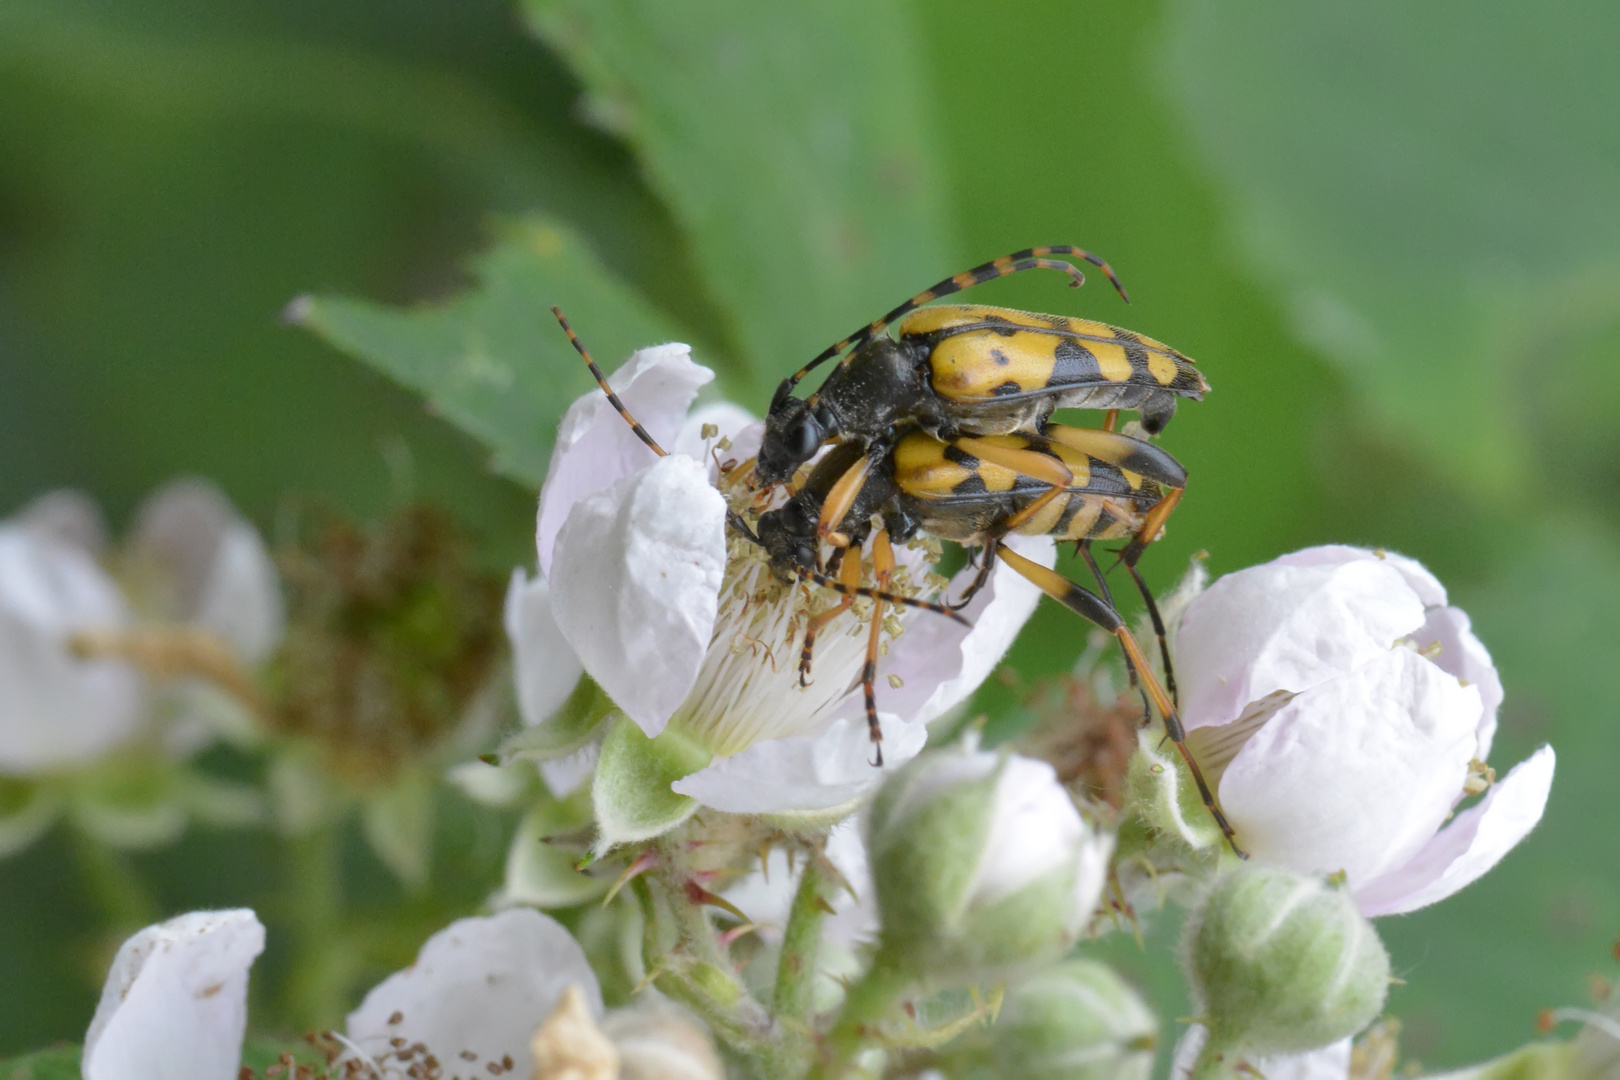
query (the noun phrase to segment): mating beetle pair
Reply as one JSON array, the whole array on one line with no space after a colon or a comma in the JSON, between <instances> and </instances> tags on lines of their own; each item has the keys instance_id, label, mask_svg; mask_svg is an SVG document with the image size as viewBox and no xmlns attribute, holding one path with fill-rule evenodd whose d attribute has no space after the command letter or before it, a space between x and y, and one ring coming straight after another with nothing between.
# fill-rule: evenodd
<instances>
[{"instance_id":1,"label":"mating beetle pair","mask_svg":"<svg viewBox=\"0 0 1620 1080\"><path fill-rule=\"evenodd\" d=\"M975 284L1028 269L1060 269L1082 283L1079 267L1046 256L1067 253L1099 266L1126 296L1108 264L1082 249L1067 247L1029 248L941 282L821 353L777 389L753 472L766 489L785 482L828 443L835 444L786 502L759 515L756 530L733 512L730 526L762 546L779 577L812 581L842 594L841 603L808 621L800 675L807 673L816 632L861 595L874 600L863 686L878 765L883 760L874 689L884 603L902 603L956 618L998 558L1071 610L1113 634L1189 767L1204 802L1229 840L1233 834L1183 740L1166 653L1167 693L1114 606L1088 546L1095 539L1129 538L1121 556L1146 599L1163 647L1163 625L1134 563L1156 537L1185 487L1185 471L1169 454L1150 443L1111 431L1117 409L1137 409L1149 435L1164 429L1180 397L1201 398L1208 386L1189 359L1165 345L1103 323L979 306L923 304ZM922 533L980 548L981 571L967 594L948 606L898 595L888 588L895 568L892 544ZM1009 549L1002 541L1013 533L1075 540L1099 579L1100 596ZM1056 408L1110 409L1107 429L1091 430L1048 423ZM851 349L816 393L799 400L791 392L811 369ZM651 449L663 452L623 407L570 329L569 336L614 404ZM861 549L869 538L876 587L862 586ZM899 341L882 332L898 319ZM834 552L823 564L823 544Z\"/></svg>"}]
</instances>

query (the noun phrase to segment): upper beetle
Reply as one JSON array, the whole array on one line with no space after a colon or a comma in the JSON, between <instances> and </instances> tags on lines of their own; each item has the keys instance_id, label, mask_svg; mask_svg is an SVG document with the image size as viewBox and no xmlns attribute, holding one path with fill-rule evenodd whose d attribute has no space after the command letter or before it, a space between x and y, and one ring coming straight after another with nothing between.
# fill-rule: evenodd
<instances>
[{"instance_id":1,"label":"upper beetle","mask_svg":"<svg viewBox=\"0 0 1620 1080\"><path fill-rule=\"evenodd\" d=\"M1044 256L1069 254L1099 266L1125 297L1125 291L1110 267L1098 257L1074 246L1054 246L1022 250L943 281L823 352L780 385L772 401L756 466L757 479L766 486L786 481L827 442L850 437L869 447L888 444L912 424L946 441L960 434L997 435L1039 431L1056 408L1134 409L1140 413L1142 431L1154 436L1169 422L1181 397L1200 399L1209 387L1192 361L1177 350L1140 334L1095 321L977 305L921 306L932 300L1001 276L1037 268L1064 270L1079 284L1085 277L1073 264ZM811 370L850 348L819 390L805 399L793 397L793 389ZM898 321L898 339L882 332Z\"/></svg>"}]
</instances>

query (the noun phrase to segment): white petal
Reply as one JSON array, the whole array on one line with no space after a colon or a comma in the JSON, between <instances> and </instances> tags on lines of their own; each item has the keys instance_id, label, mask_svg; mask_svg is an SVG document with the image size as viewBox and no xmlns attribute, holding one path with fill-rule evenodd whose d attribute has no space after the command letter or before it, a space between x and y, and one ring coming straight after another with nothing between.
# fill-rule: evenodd
<instances>
[{"instance_id":1,"label":"white petal","mask_svg":"<svg viewBox=\"0 0 1620 1080\"><path fill-rule=\"evenodd\" d=\"M824 928L824 940L847 949L874 938L879 925L870 872L860 830L854 818L846 818L828 831L825 853L850 888L837 890L831 901L834 910ZM772 849L762 870L754 872L723 892L726 899L739 907L773 941L779 941L803 872L790 872L787 852L780 847Z\"/></svg>"},{"instance_id":2,"label":"white petal","mask_svg":"<svg viewBox=\"0 0 1620 1080\"><path fill-rule=\"evenodd\" d=\"M253 961L264 948L264 929L251 910L190 913L140 931L125 942L114 959L99 1004L85 1038L81 1072L86 1080L233 1080L237 1075L246 1023L248 973Z\"/></svg>"},{"instance_id":3,"label":"white petal","mask_svg":"<svg viewBox=\"0 0 1620 1080\"><path fill-rule=\"evenodd\" d=\"M602 1015L601 991L581 948L558 922L530 908L513 908L493 916L458 920L426 941L412 966L389 977L373 989L347 1020L348 1036L374 1057L388 1052L388 1040L397 1037L424 1044L441 1062L458 1062L463 1050L478 1054L480 1075L483 1063L510 1055L517 1066L516 1076L529 1076L533 1069L528 1043L533 1032L553 1011L566 986L579 985L595 1018ZM389 1023L398 1012L399 1022Z\"/></svg>"},{"instance_id":4,"label":"white petal","mask_svg":"<svg viewBox=\"0 0 1620 1080\"><path fill-rule=\"evenodd\" d=\"M98 557L106 547L106 528L98 505L85 493L71 489L58 489L35 498L14 516L13 522L40 533L51 541L70 544Z\"/></svg>"},{"instance_id":5,"label":"white petal","mask_svg":"<svg viewBox=\"0 0 1620 1080\"><path fill-rule=\"evenodd\" d=\"M1387 654L1395 642L1424 624L1424 604L1397 567L1371 557L1323 565L1289 565L1281 560L1223 576L1189 605L1180 627L1176 665L1186 728L1229 723L1241 715L1247 706L1277 692L1302 692Z\"/></svg>"},{"instance_id":6,"label":"white petal","mask_svg":"<svg viewBox=\"0 0 1620 1080\"><path fill-rule=\"evenodd\" d=\"M523 568L514 568L504 604L504 624L513 652L515 681L520 714L525 724L532 727L549 718L570 696L584 670L558 627L552 610L550 585L542 575L529 580Z\"/></svg>"},{"instance_id":7,"label":"white petal","mask_svg":"<svg viewBox=\"0 0 1620 1080\"><path fill-rule=\"evenodd\" d=\"M124 602L115 585L82 548L50 539L45 533L14 525L0 527L0 775L22 775L91 761L135 733L139 717L141 679L127 664L76 659L69 651L68 638L77 631L119 629L129 621Z\"/></svg>"},{"instance_id":8,"label":"white petal","mask_svg":"<svg viewBox=\"0 0 1620 1080\"><path fill-rule=\"evenodd\" d=\"M244 521L233 522L221 536L201 594L193 622L230 642L241 659L251 664L267 660L279 644L285 630L285 608L274 564L258 532Z\"/></svg>"},{"instance_id":9,"label":"white petal","mask_svg":"<svg viewBox=\"0 0 1620 1080\"><path fill-rule=\"evenodd\" d=\"M713 634L726 555L726 504L695 459L672 454L578 503L558 536L551 582L552 609L562 634L596 682L650 737L658 734L691 690Z\"/></svg>"},{"instance_id":10,"label":"white petal","mask_svg":"<svg viewBox=\"0 0 1620 1080\"><path fill-rule=\"evenodd\" d=\"M137 574L142 574L140 596L151 617L195 623L226 638L247 662L265 660L279 642L284 629L284 609L277 573L261 538L213 483L185 478L168 484L149 497L139 511L129 544Z\"/></svg>"},{"instance_id":11,"label":"white petal","mask_svg":"<svg viewBox=\"0 0 1620 1080\"><path fill-rule=\"evenodd\" d=\"M1256 1075L1271 1080L1346 1080L1350 1073L1352 1040L1347 1038L1322 1049L1298 1054L1282 1054L1248 1060ZM1171 1080L1187 1080L1207 1038L1207 1030L1203 1025L1193 1024L1177 1043L1170 1072Z\"/></svg>"},{"instance_id":12,"label":"white petal","mask_svg":"<svg viewBox=\"0 0 1620 1080\"><path fill-rule=\"evenodd\" d=\"M537 519L537 547L540 572L550 578L555 542L573 506L582 499L647 466L655 457L598 388L575 401L560 424L545 482L542 486ZM683 344L667 344L640 350L609 376L609 383L629 411L665 449L671 449L697 390L714 379L711 371L690 360L690 347Z\"/></svg>"},{"instance_id":13,"label":"white petal","mask_svg":"<svg viewBox=\"0 0 1620 1080\"><path fill-rule=\"evenodd\" d=\"M1312 566L1334 566L1356 561L1380 562L1397 570L1416 593L1425 607L1441 606L1447 603L1446 589L1431 572L1415 559L1388 550L1362 548L1345 545L1322 545L1281 556L1273 562L1277 565Z\"/></svg>"},{"instance_id":14,"label":"white petal","mask_svg":"<svg viewBox=\"0 0 1620 1080\"><path fill-rule=\"evenodd\" d=\"M560 758L538 761L538 769L548 789L555 798L564 799L580 788L591 777L600 754L601 744L599 740L586 744L573 753Z\"/></svg>"},{"instance_id":15,"label":"white petal","mask_svg":"<svg viewBox=\"0 0 1620 1080\"><path fill-rule=\"evenodd\" d=\"M1472 631L1469 617L1458 608L1442 607L1430 609L1423 627L1411 635L1412 640L1421 650L1438 643L1439 651L1430 658L1436 665L1464 682L1479 689L1482 701L1482 711L1478 727L1478 748L1475 755L1482 761L1487 760L1497 726L1497 714L1504 697L1503 685L1488 652Z\"/></svg>"},{"instance_id":16,"label":"white petal","mask_svg":"<svg viewBox=\"0 0 1620 1080\"><path fill-rule=\"evenodd\" d=\"M884 768L873 767L873 751L866 720L837 719L820 736L762 740L672 784L674 790L712 808L732 813L756 814L822 810L843 806L862 796L891 769L916 756L927 740L924 725L900 722L895 716L882 712Z\"/></svg>"},{"instance_id":17,"label":"white petal","mask_svg":"<svg viewBox=\"0 0 1620 1080\"><path fill-rule=\"evenodd\" d=\"M1452 895L1490 870L1535 827L1542 817L1555 770L1555 755L1551 746L1543 746L1496 784L1478 804L1460 814L1401 867L1356 891L1357 904L1367 916L1401 914L1422 908Z\"/></svg>"},{"instance_id":18,"label":"white petal","mask_svg":"<svg viewBox=\"0 0 1620 1080\"><path fill-rule=\"evenodd\" d=\"M1033 612L1042 596L1039 588L1001 562L993 569L986 586L963 612L972 624L971 629L938 615L920 611L908 617L905 632L892 642L887 655L879 662L878 677L882 706L913 723L929 723L969 697L997 666ZM1055 546L1049 537L1013 536L1007 546L1042 566L1051 567L1055 561ZM961 595L978 571L966 566L952 581L949 596ZM864 707L862 695L855 693L839 707L842 715L852 718ZM899 675L903 684L897 688L887 685L889 675Z\"/></svg>"},{"instance_id":19,"label":"white petal","mask_svg":"<svg viewBox=\"0 0 1620 1080\"><path fill-rule=\"evenodd\" d=\"M1003 763L997 781L984 848L970 890L984 902L994 902L1023 888L1027 884L1075 858L1088 830L1050 763L1010 754Z\"/></svg>"},{"instance_id":20,"label":"white petal","mask_svg":"<svg viewBox=\"0 0 1620 1080\"><path fill-rule=\"evenodd\" d=\"M1449 813L1463 785L1474 750L1480 696L1408 649L1395 649L1378 660L1293 698L1255 733L1232 760L1219 784L1220 799L1244 846L1256 858L1312 873L1345 872L1353 889L1403 863L1434 835Z\"/></svg>"},{"instance_id":21,"label":"white petal","mask_svg":"<svg viewBox=\"0 0 1620 1080\"><path fill-rule=\"evenodd\" d=\"M692 410L683 423L672 447L665 448L713 464L716 454L721 462L729 458L741 461L756 454L763 432L763 424L746 409L730 402L720 401L702 405ZM727 451L710 453L721 437L730 438L732 445ZM711 438L703 438L703 428L713 426L717 433Z\"/></svg>"}]
</instances>

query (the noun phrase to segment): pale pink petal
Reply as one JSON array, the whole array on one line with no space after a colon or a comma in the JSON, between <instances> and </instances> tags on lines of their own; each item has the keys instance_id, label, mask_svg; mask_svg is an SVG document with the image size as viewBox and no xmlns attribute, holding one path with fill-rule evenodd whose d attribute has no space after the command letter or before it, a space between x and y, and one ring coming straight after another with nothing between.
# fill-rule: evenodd
<instances>
[{"instance_id":1,"label":"pale pink petal","mask_svg":"<svg viewBox=\"0 0 1620 1080\"><path fill-rule=\"evenodd\" d=\"M84 1080L233 1080L237 1076L246 1023L248 976L253 961L264 948L264 929L251 910L190 913L143 930L126 941L114 959L99 1004L86 1035L81 1069Z\"/></svg>"},{"instance_id":2,"label":"pale pink petal","mask_svg":"<svg viewBox=\"0 0 1620 1080\"><path fill-rule=\"evenodd\" d=\"M1330 563L1290 565L1281 560L1221 577L1189 605L1179 630L1176 665L1186 728L1225 724L1239 717L1248 705L1279 692L1302 692L1388 654L1395 642L1424 624L1424 606L1399 569L1373 557Z\"/></svg>"},{"instance_id":3,"label":"pale pink petal","mask_svg":"<svg viewBox=\"0 0 1620 1080\"><path fill-rule=\"evenodd\" d=\"M873 766L873 749L865 719L835 721L819 736L762 740L672 784L672 789L716 810L742 814L788 813L824 810L844 806L863 795L888 772L914 757L926 743L927 731L922 724L904 723L891 714L882 713L884 767Z\"/></svg>"},{"instance_id":4,"label":"pale pink petal","mask_svg":"<svg viewBox=\"0 0 1620 1080\"><path fill-rule=\"evenodd\" d=\"M534 727L549 718L570 696L583 673L583 668L559 629L552 611L550 585L542 575L529 580L522 568L513 571L504 604L504 624L513 652L514 676L520 713L525 724Z\"/></svg>"},{"instance_id":5,"label":"pale pink petal","mask_svg":"<svg viewBox=\"0 0 1620 1080\"><path fill-rule=\"evenodd\" d=\"M1417 594L1425 607L1441 606L1447 603L1446 589L1433 574L1417 560L1391 551L1342 545L1321 545L1282 556L1274 562L1281 565L1314 566L1340 565L1354 561L1370 561L1381 562L1396 569Z\"/></svg>"},{"instance_id":6,"label":"pale pink petal","mask_svg":"<svg viewBox=\"0 0 1620 1080\"><path fill-rule=\"evenodd\" d=\"M542 486L537 519L537 549L540 573L550 578L555 540L575 503L648 465L655 457L597 388L574 402L560 424L545 482ZM673 446L696 392L713 379L713 372L691 361L688 345L668 344L640 350L609 376L609 383L630 412L666 450Z\"/></svg>"},{"instance_id":7,"label":"pale pink petal","mask_svg":"<svg viewBox=\"0 0 1620 1080\"><path fill-rule=\"evenodd\" d=\"M463 1050L478 1055L478 1063L465 1071L486 1075L482 1064L510 1055L517 1069L512 1075L526 1077L534 1071L528 1043L535 1029L551 1014L564 990L572 984L581 988L594 1017L602 1016L601 990L581 948L559 923L534 909L517 907L492 916L458 920L426 941L412 966L389 977L373 989L347 1020L348 1036L370 1055L388 1054L390 1038L423 1043L441 1062L461 1068Z\"/></svg>"},{"instance_id":8,"label":"pale pink petal","mask_svg":"<svg viewBox=\"0 0 1620 1080\"><path fill-rule=\"evenodd\" d=\"M971 629L936 614L919 611L907 616L905 632L891 642L887 654L878 665L881 706L912 723L927 724L969 697L999 663L1035 609L1042 595L1039 589L1004 563L997 563L986 585L962 613L971 623ZM1055 547L1050 538L1013 536L1007 546L1047 568L1055 563ZM837 715L853 719L864 712L864 698L858 690L840 704ZM952 581L948 596L960 596L978 571L970 566L960 571ZM888 681L890 676L899 676L902 686L892 687Z\"/></svg>"},{"instance_id":9,"label":"pale pink petal","mask_svg":"<svg viewBox=\"0 0 1620 1080\"><path fill-rule=\"evenodd\" d=\"M1458 608L1441 607L1431 609L1422 628L1411 635L1411 641L1427 655L1429 647L1438 643L1439 651L1430 657L1437 666L1480 691L1482 707L1478 730L1478 748L1475 755L1482 761L1487 760L1497 726L1497 714L1504 697L1503 685L1488 652L1472 631L1469 617Z\"/></svg>"},{"instance_id":10,"label":"pale pink petal","mask_svg":"<svg viewBox=\"0 0 1620 1080\"><path fill-rule=\"evenodd\" d=\"M1461 813L1402 866L1356 891L1357 904L1367 916L1401 914L1422 908L1452 895L1490 870L1535 827L1542 817L1555 770L1555 755L1551 746L1543 746L1499 781L1477 805Z\"/></svg>"},{"instance_id":11,"label":"pale pink petal","mask_svg":"<svg viewBox=\"0 0 1620 1080\"><path fill-rule=\"evenodd\" d=\"M69 649L69 638L78 631L116 630L126 626L129 616L117 587L81 547L51 539L45 532L14 526L0 526L0 775L24 775L89 762L136 734L143 683L132 667L115 661L77 659Z\"/></svg>"},{"instance_id":12,"label":"pale pink petal","mask_svg":"<svg viewBox=\"0 0 1620 1080\"><path fill-rule=\"evenodd\" d=\"M553 612L561 632L596 683L650 736L657 735L692 689L713 635L726 556L726 503L709 483L704 467L693 458L672 454L577 503L558 536L551 582Z\"/></svg>"},{"instance_id":13,"label":"pale pink petal","mask_svg":"<svg viewBox=\"0 0 1620 1080\"><path fill-rule=\"evenodd\" d=\"M1480 696L1408 649L1394 649L1348 676L1331 680L1293 698L1243 745L1227 768L1219 784L1220 799L1244 846L1254 858L1310 873L1345 872L1354 889L1408 860L1442 825L1463 786L1474 750Z\"/></svg>"},{"instance_id":14,"label":"pale pink petal","mask_svg":"<svg viewBox=\"0 0 1620 1080\"><path fill-rule=\"evenodd\" d=\"M1257 1075L1267 1080L1347 1080L1351 1066L1352 1040L1348 1038L1318 1050L1296 1054L1282 1054L1246 1059ZM1187 1080L1207 1038L1207 1030L1203 1025L1193 1024L1177 1043L1170 1072L1171 1080Z\"/></svg>"}]
</instances>

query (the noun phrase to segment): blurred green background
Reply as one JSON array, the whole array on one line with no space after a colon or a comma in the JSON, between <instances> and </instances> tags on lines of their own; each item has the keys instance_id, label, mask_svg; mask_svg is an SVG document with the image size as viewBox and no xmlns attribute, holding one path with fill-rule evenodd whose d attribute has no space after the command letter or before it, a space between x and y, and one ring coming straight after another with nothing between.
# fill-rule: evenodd
<instances>
[{"instance_id":1,"label":"blurred green background","mask_svg":"<svg viewBox=\"0 0 1620 1080\"><path fill-rule=\"evenodd\" d=\"M1558 746L1560 773L1541 829L1484 881L1431 910L1379 923L1404 980L1390 998L1408 1053L1434 1066L1478 1060L1529 1040L1539 1008L1582 1002L1620 932L1620 707L1620 425L1620 69L1611 62L1620 9L1595 2L1166 2L818 0L789 7L731 0L140 0L7 0L0 26L0 514L60 484L91 491L118 525L144 493L179 472L211 476L273 537L288 505L329 504L365 518L415 496L446 504L475 535L491 568L532 559L533 488L559 411L590 385L545 310L558 301L607 364L660 336L693 340L733 397L762 410L774 381L822 346L941 276L1030 243L1078 242L1108 256L1133 293L1129 310L1098 280L1077 294L1035 274L985 288L977 299L1120 321L1198 357L1216 391L1182 411L1164 442L1191 470L1188 498L1146 569L1163 586L1201 549L1220 573L1314 542L1388 545L1423 559L1447 582L1499 662L1509 692L1493 763L1502 770L1544 740ZM83 1033L100 979L84 873L64 835L0 864L0 1055ZM277 872L265 847L196 830L177 848L137 860L165 911L249 901ZM1083 640L1069 616L1044 608L1011 659L1027 678L1062 672ZM1185 1015L1161 935L1147 954L1109 950L1156 993L1166 1018ZM1002 735L1024 718L1002 689L981 701ZM354 887L365 900L392 887L362 872Z\"/></svg>"}]
</instances>

